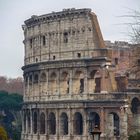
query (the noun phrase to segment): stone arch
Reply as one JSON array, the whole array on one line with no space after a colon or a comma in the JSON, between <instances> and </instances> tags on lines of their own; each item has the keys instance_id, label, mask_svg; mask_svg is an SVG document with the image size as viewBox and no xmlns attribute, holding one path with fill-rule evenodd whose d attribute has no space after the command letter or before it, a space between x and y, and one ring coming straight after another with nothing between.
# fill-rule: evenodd
<instances>
[{"instance_id":1,"label":"stone arch","mask_svg":"<svg viewBox=\"0 0 140 140\"><path fill-rule=\"evenodd\" d=\"M51 94L55 94L57 91L57 76L56 72L52 72L50 75L49 81L50 85L49 83L50 87L50 90Z\"/></svg>"},{"instance_id":2,"label":"stone arch","mask_svg":"<svg viewBox=\"0 0 140 140\"><path fill-rule=\"evenodd\" d=\"M101 128L100 127L100 115L99 117L98 113L94 112L90 112L89 115L89 131L93 131L95 127Z\"/></svg>"},{"instance_id":3,"label":"stone arch","mask_svg":"<svg viewBox=\"0 0 140 140\"><path fill-rule=\"evenodd\" d=\"M40 76L40 81L42 82L46 82L47 77L45 72L42 72Z\"/></svg>"},{"instance_id":4,"label":"stone arch","mask_svg":"<svg viewBox=\"0 0 140 140\"><path fill-rule=\"evenodd\" d=\"M76 112L74 115L74 121L73 125L74 129L74 134L78 135L82 135L83 133L83 118L81 113L80 112Z\"/></svg>"},{"instance_id":5,"label":"stone arch","mask_svg":"<svg viewBox=\"0 0 140 140\"><path fill-rule=\"evenodd\" d=\"M30 115L31 115L29 110L28 109L27 117L27 121L28 133L30 133L31 129L31 120Z\"/></svg>"},{"instance_id":6,"label":"stone arch","mask_svg":"<svg viewBox=\"0 0 140 140\"><path fill-rule=\"evenodd\" d=\"M101 91L101 71L99 70L97 70L94 76L95 80L95 88L94 92L97 93L97 92L100 93Z\"/></svg>"},{"instance_id":7,"label":"stone arch","mask_svg":"<svg viewBox=\"0 0 140 140\"><path fill-rule=\"evenodd\" d=\"M108 115L108 126L109 134L112 136L119 136L120 134L120 119L118 114L114 112L110 112Z\"/></svg>"},{"instance_id":8,"label":"stone arch","mask_svg":"<svg viewBox=\"0 0 140 140\"><path fill-rule=\"evenodd\" d=\"M36 96L39 96L39 91L40 93L39 89L40 91L39 86L39 73L34 73L33 77L33 81L34 85L33 86L34 93L32 93Z\"/></svg>"},{"instance_id":9,"label":"stone arch","mask_svg":"<svg viewBox=\"0 0 140 140\"><path fill-rule=\"evenodd\" d=\"M83 83L85 83L84 79L85 81L84 76L84 72L81 70L76 70L75 75L74 73L73 84L73 92L76 94L83 93L84 92L84 88L85 84Z\"/></svg>"},{"instance_id":10,"label":"stone arch","mask_svg":"<svg viewBox=\"0 0 140 140\"><path fill-rule=\"evenodd\" d=\"M139 122L140 118L140 101L138 97L134 97L131 102L131 111L133 116L132 119L132 125L131 123L132 127L133 128L135 128L131 131L135 132L133 131L139 131L140 129L140 120Z\"/></svg>"},{"instance_id":11,"label":"stone arch","mask_svg":"<svg viewBox=\"0 0 140 140\"><path fill-rule=\"evenodd\" d=\"M29 76L29 84L32 85L33 79L33 75L31 73Z\"/></svg>"},{"instance_id":12,"label":"stone arch","mask_svg":"<svg viewBox=\"0 0 140 140\"><path fill-rule=\"evenodd\" d=\"M92 70L91 72L90 70L89 77L89 78L94 79L95 77L95 73L96 75L97 70Z\"/></svg>"},{"instance_id":13,"label":"stone arch","mask_svg":"<svg viewBox=\"0 0 140 140\"><path fill-rule=\"evenodd\" d=\"M26 112L24 110L23 119L23 124L24 132L26 132Z\"/></svg>"},{"instance_id":14,"label":"stone arch","mask_svg":"<svg viewBox=\"0 0 140 140\"><path fill-rule=\"evenodd\" d=\"M140 102L138 98L136 97L134 97L131 102L131 110L133 114L138 114L138 107L140 106Z\"/></svg>"},{"instance_id":15,"label":"stone arch","mask_svg":"<svg viewBox=\"0 0 140 140\"><path fill-rule=\"evenodd\" d=\"M40 75L41 89L42 94L46 93L48 89L47 83L48 85L47 81L47 77L45 72L42 72Z\"/></svg>"},{"instance_id":16,"label":"stone arch","mask_svg":"<svg viewBox=\"0 0 140 140\"><path fill-rule=\"evenodd\" d=\"M50 81L55 81L57 79L57 75L56 72L52 72L50 75Z\"/></svg>"},{"instance_id":17,"label":"stone arch","mask_svg":"<svg viewBox=\"0 0 140 140\"><path fill-rule=\"evenodd\" d=\"M42 112L40 115L40 134L45 134L45 114Z\"/></svg>"},{"instance_id":18,"label":"stone arch","mask_svg":"<svg viewBox=\"0 0 140 140\"><path fill-rule=\"evenodd\" d=\"M63 71L61 75L61 80L66 81L69 77L69 75L67 71Z\"/></svg>"},{"instance_id":19,"label":"stone arch","mask_svg":"<svg viewBox=\"0 0 140 140\"><path fill-rule=\"evenodd\" d=\"M62 135L68 135L68 118L67 114L63 112L60 117L60 128L61 126L60 130Z\"/></svg>"},{"instance_id":20,"label":"stone arch","mask_svg":"<svg viewBox=\"0 0 140 140\"><path fill-rule=\"evenodd\" d=\"M28 86L28 82L29 78L28 75L26 75L24 76L25 86Z\"/></svg>"},{"instance_id":21,"label":"stone arch","mask_svg":"<svg viewBox=\"0 0 140 140\"><path fill-rule=\"evenodd\" d=\"M77 78L84 78L84 72L81 70L76 70L74 77Z\"/></svg>"},{"instance_id":22,"label":"stone arch","mask_svg":"<svg viewBox=\"0 0 140 140\"><path fill-rule=\"evenodd\" d=\"M95 89L96 85L95 80L96 82L95 77L97 70L93 70L89 72L88 79L88 84L90 88L88 89L89 91L89 93L94 93L95 91Z\"/></svg>"},{"instance_id":23,"label":"stone arch","mask_svg":"<svg viewBox=\"0 0 140 140\"><path fill-rule=\"evenodd\" d=\"M39 81L39 76L36 72L36 74L34 74L34 83L38 83Z\"/></svg>"},{"instance_id":24,"label":"stone arch","mask_svg":"<svg viewBox=\"0 0 140 140\"><path fill-rule=\"evenodd\" d=\"M36 110L33 114L33 130L34 134L36 134L38 130L37 124L38 120L38 116Z\"/></svg>"},{"instance_id":25,"label":"stone arch","mask_svg":"<svg viewBox=\"0 0 140 140\"><path fill-rule=\"evenodd\" d=\"M60 92L61 94L65 94L69 93L69 83L70 85L69 80L69 73L67 71L63 71L60 76L61 80L60 83Z\"/></svg>"},{"instance_id":26,"label":"stone arch","mask_svg":"<svg viewBox=\"0 0 140 140\"><path fill-rule=\"evenodd\" d=\"M50 136L51 135L55 135L56 133L56 118L54 113L52 111L49 115L48 119L49 131Z\"/></svg>"}]
</instances>

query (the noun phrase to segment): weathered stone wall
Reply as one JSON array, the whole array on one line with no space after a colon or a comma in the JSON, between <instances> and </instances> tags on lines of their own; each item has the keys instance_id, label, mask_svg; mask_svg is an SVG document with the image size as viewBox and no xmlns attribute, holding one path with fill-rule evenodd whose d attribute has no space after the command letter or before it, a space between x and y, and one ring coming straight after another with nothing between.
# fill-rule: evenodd
<instances>
[{"instance_id":1,"label":"weathered stone wall","mask_svg":"<svg viewBox=\"0 0 140 140\"><path fill-rule=\"evenodd\" d=\"M54 12L50 14L39 16L33 16L29 19L25 21L25 25L23 26L25 38L24 42L25 46L25 66L23 66L24 74L25 86L23 112L23 123L22 140L80 140L91 140L92 138L88 130L94 131L96 125L101 132L101 140L118 140L127 140L128 134L128 127L131 127L128 122L133 114L131 110L131 104L133 94L128 94L124 92L117 92L117 84L115 80L115 72L119 72L120 75L125 72L129 64L124 65L128 57L129 59L129 52L113 50L107 50L105 46L97 19L96 15L89 9L68 9L61 12ZM112 67L112 63L116 65L116 67ZM118 59L118 65L117 63L116 56Z\"/></svg>"},{"instance_id":2,"label":"weathered stone wall","mask_svg":"<svg viewBox=\"0 0 140 140\"><path fill-rule=\"evenodd\" d=\"M66 10L62 12L56 13L52 13L47 15L39 16L32 16L30 20L25 21L24 30L25 38L24 42L25 46L25 64L27 64L45 61L52 60L69 59L93 57L95 53L94 54L96 48L97 49L101 47L104 48L104 42L102 41L102 37L95 14L91 13L90 9L83 9L79 10Z\"/></svg>"}]
</instances>

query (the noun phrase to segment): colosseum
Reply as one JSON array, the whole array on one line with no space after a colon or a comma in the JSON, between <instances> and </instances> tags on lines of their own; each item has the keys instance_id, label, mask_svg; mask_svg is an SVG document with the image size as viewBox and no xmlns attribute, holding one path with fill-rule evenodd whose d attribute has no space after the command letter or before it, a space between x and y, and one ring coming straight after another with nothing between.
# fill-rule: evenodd
<instances>
[{"instance_id":1,"label":"colosseum","mask_svg":"<svg viewBox=\"0 0 140 140\"><path fill-rule=\"evenodd\" d=\"M139 109L140 103L140 85L132 84L135 82L140 84L140 76L137 80L134 71L132 74L127 71L122 74L117 74L117 65L123 61L118 62L118 59L113 57L113 49L109 48L105 45L97 18L94 12L89 9L77 9L74 8L70 9L65 9L59 12L52 12L52 13L39 16L33 15L30 19L26 20L23 26L24 34L24 40L25 54L24 65L22 68L24 72L24 103L22 111L23 116L22 123L22 133L21 140L92 140L93 132L98 129L100 133L101 140L127 140L129 134L131 134L135 131L140 130L140 113ZM112 58L115 60L113 64Z\"/></svg>"}]
</instances>

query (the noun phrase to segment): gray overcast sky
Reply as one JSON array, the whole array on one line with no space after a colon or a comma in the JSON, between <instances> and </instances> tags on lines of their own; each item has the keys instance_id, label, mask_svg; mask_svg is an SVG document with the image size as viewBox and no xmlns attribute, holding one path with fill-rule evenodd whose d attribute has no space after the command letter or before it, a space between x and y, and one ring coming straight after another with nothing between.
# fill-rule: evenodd
<instances>
[{"instance_id":1,"label":"gray overcast sky","mask_svg":"<svg viewBox=\"0 0 140 140\"><path fill-rule=\"evenodd\" d=\"M22 41L23 41L23 34L21 26L24 22L27 19L31 17L31 15L39 15L49 13L53 11L59 11L65 8L91 8L93 12L95 12L98 17L98 19L103 36L105 40L127 40L127 36L126 34L127 30L122 23L131 22L127 19L119 17L120 16L128 14L130 8L135 10L139 8L140 6L140 0L0 0L0 75L11 77L15 77L22 76L22 72L21 67L23 66L24 56L24 49Z\"/></svg>"}]
</instances>

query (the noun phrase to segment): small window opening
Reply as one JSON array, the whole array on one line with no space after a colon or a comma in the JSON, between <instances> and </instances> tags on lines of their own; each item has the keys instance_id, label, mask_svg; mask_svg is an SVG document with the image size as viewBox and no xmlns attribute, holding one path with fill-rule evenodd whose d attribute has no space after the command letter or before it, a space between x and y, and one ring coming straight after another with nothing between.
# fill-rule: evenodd
<instances>
[{"instance_id":1,"label":"small window opening","mask_svg":"<svg viewBox=\"0 0 140 140\"><path fill-rule=\"evenodd\" d=\"M68 33L66 31L64 34L64 43L68 43Z\"/></svg>"},{"instance_id":2,"label":"small window opening","mask_svg":"<svg viewBox=\"0 0 140 140\"><path fill-rule=\"evenodd\" d=\"M73 29L72 34L73 35L75 35L75 31Z\"/></svg>"},{"instance_id":3,"label":"small window opening","mask_svg":"<svg viewBox=\"0 0 140 140\"><path fill-rule=\"evenodd\" d=\"M30 45L31 49L33 45L33 40L31 38L30 40Z\"/></svg>"},{"instance_id":4,"label":"small window opening","mask_svg":"<svg viewBox=\"0 0 140 140\"><path fill-rule=\"evenodd\" d=\"M44 35L43 37L43 46L47 45L46 44L46 39Z\"/></svg>"},{"instance_id":5,"label":"small window opening","mask_svg":"<svg viewBox=\"0 0 140 140\"><path fill-rule=\"evenodd\" d=\"M77 53L77 57L80 58L81 57L81 53Z\"/></svg>"},{"instance_id":6,"label":"small window opening","mask_svg":"<svg viewBox=\"0 0 140 140\"><path fill-rule=\"evenodd\" d=\"M140 65L140 59L138 59L138 65Z\"/></svg>"},{"instance_id":7,"label":"small window opening","mask_svg":"<svg viewBox=\"0 0 140 140\"><path fill-rule=\"evenodd\" d=\"M68 79L67 83L68 87L67 88L67 93L69 93L69 85L70 83Z\"/></svg>"},{"instance_id":8,"label":"small window opening","mask_svg":"<svg viewBox=\"0 0 140 140\"><path fill-rule=\"evenodd\" d=\"M101 78L95 78L95 82L96 84L95 89L95 93L99 92L100 94L101 88Z\"/></svg>"},{"instance_id":9,"label":"small window opening","mask_svg":"<svg viewBox=\"0 0 140 140\"><path fill-rule=\"evenodd\" d=\"M89 26L88 30L91 31L91 28Z\"/></svg>"},{"instance_id":10,"label":"small window opening","mask_svg":"<svg viewBox=\"0 0 140 140\"><path fill-rule=\"evenodd\" d=\"M35 61L38 62L38 58L37 57Z\"/></svg>"},{"instance_id":11,"label":"small window opening","mask_svg":"<svg viewBox=\"0 0 140 140\"><path fill-rule=\"evenodd\" d=\"M83 93L84 91L84 79L80 79L80 93Z\"/></svg>"},{"instance_id":12,"label":"small window opening","mask_svg":"<svg viewBox=\"0 0 140 140\"><path fill-rule=\"evenodd\" d=\"M55 54L53 57L53 60L57 59L56 58Z\"/></svg>"}]
</instances>

